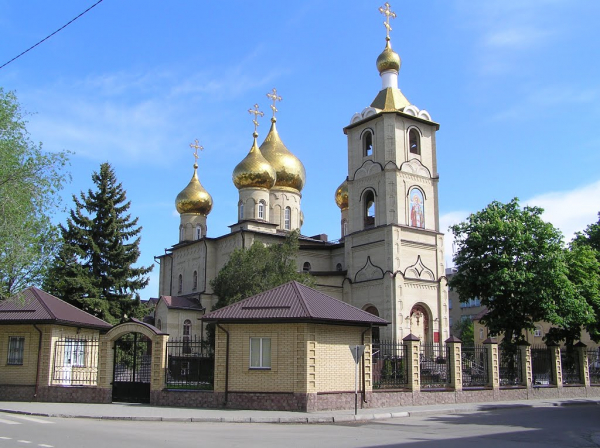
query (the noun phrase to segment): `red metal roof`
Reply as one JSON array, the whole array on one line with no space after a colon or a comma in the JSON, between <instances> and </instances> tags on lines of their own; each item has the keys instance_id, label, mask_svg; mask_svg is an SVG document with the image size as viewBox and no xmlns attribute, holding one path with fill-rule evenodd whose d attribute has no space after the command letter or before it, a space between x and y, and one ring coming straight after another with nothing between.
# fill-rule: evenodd
<instances>
[{"instance_id":1,"label":"red metal roof","mask_svg":"<svg viewBox=\"0 0 600 448\"><path fill-rule=\"evenodd\" d=\"M279 321L344 323L355 325L370 325L384 326L390 323L383 319L297 282L293 281L204 315L202 320L207 321L251 322L256 321Z\"/></svg>"},{"instance_id":2,"label":"red metal roof","mask_svg":"<svg viewBox=\"0 0 600 448\"><path fill-rule=\"evenodd\" d=\"M184 309L199 310L203 310L203 307L199 304L197 300L179 296L160 296L159 302L161 298L169 309Z\"/></svg>"},{"instance_id":3,"label":"red metal roof","mask_svg":"<svg viewBox=\"0 0 600 448\"><path fill-rule=\"evenodd\" d=\"M0 303L0 324L35 323L54 323L87 328L108 329L112 328L112 325L73 306L35 287L30 287Z\"/></svg>"}]
</instances>

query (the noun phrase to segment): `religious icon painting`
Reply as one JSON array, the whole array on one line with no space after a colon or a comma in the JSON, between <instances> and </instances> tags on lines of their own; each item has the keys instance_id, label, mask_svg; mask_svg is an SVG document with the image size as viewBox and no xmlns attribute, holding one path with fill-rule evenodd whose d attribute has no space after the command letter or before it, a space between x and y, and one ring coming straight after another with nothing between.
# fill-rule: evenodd
<instances>
[{"instance_id":1,"label":"religious icon painting","mask_svg":"<svg viewBox=\"0 0 600 448\"><path fill-rule=\"evenodd\" d=\"M409 201L410 219L409 223L411 227L425 228L424 215L424 199L423 194L421 190L417 188L411 188L409 195Z\"/></svg>"}]
</instances>

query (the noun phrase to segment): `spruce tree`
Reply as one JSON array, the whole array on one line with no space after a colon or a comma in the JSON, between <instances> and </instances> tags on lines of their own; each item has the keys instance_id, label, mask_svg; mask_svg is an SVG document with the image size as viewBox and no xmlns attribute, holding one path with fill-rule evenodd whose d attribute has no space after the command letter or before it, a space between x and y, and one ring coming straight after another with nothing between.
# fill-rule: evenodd
<instances>
[{"instance_id":1,"label":"spruce tree","mask_svg":"<svg viewBox=\"0 0 600 448\"><path fill-rule=\"evenodd\" d=\"M140 254L139 248L141 227L137 226L138 218L132 219L128 213L131 203L127 199L122 184L118 182L113 169L109 163L102 163L99 172L94 172L91 178L97 189L73 197L75 207L71 210L65 226L61 225L62 245L44 285L45 289L72 304L111 323L116 323L131 317L139 316L145 310L141 306L138 291L148 284L149 279L146 275L151 271L152 267L134 267Z\"/></svg>"}]
</instances>

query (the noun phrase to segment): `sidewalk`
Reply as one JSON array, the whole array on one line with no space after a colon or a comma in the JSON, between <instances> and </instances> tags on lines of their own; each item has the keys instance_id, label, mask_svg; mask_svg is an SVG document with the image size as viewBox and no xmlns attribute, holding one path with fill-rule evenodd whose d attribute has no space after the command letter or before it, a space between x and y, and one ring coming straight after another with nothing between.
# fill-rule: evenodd
<instances>
[{"instance_id":1,"label":"sidewalk","mask_svg":"<svg viewBox=\"0 0 600 448\"><path fill-rule=\"evenodd\" d=\"M600 405L600 399L552 399L550 400L540 400L474 403L422 406L409 406L393 408L359 409L356 417L353 410L329 411L312 413L277 411L184 408L162 407L139 404L116 403L108 404L57 403L29 402L0 402L0 412L5 412L38 416L143 421L198 422L272 423L342 423L428 415L444 415L460 413L469 413L520 408L567 406Z\"/></svg>"}]
</instances>

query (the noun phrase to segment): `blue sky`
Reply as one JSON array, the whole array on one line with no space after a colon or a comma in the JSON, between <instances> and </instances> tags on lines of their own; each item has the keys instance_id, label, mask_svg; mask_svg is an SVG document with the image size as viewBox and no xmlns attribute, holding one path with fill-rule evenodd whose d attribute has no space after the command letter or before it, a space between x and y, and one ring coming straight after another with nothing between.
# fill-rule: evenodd
<instances>
[{"instance_id":1,"label":"blue sky","mask_svg":"<svg viewBox=\"0 0 600 448\"><path fill-rule=\"evenodd\" d=\"M15 91L25 109L33 113L27 126L34 141L41 141L47 151L70 150L72 182L64 191L65 205L71 208L71 194L91 188L91 175L103 161L111 162L132 203L131 212L143 226L140 263L146 265L177 241L179 219L173 201L190 180L194 158L188 144L197 138L205 148L199 159L199 177L215 202L208 220L208 236L215 237L227 232L235 221L238 196L230 173L251 147L253 126L247 110L256 102L266 114L259 128L260 142L268 130L268 92L275 86L284 100L278 104L278 130L287 147L303 161L308 175L302 201L305 235L327 233L332 240L340 237L340 213L334 202L334 191L347 175L346 138L342 131L352 115L370 104L382 86L374 61L385 45L385 31L378 8L384 2L366 1L230 2L137 0L127 1L105 0L87 14L27 54L0 70L0 87ZM544 206L546 219L562 230L567 239L596 220L600 205L600 61L600 2L593 0L486 0L424 0L417 2L393 2L392 44L403 60L398 84L411 103L428 111L441 128L437 137L441 231L495 200L506 202L517 195L524 204ZM0 0L0 65L43 38L95 3L91 0L22 1ZM158 295L158 265L141 297ZM448 234L447 259L452 245Z\"/></svg>"}]
</instances>

